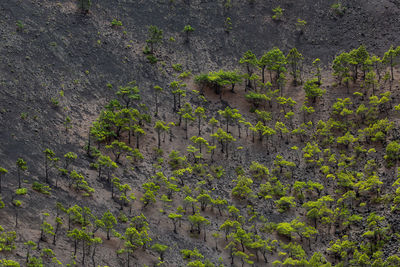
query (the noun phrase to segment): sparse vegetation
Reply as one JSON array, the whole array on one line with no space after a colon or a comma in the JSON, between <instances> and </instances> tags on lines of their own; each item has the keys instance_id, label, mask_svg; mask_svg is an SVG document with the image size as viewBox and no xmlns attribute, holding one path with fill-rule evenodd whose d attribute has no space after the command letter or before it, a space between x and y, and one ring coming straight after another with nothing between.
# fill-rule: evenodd
<instances>
[{"instance_id":1,"label":"sparse vegetation","mask_svg":"<svg viewBox=\"0 0 400 267\"><path fill-rule=\"evenodd\" d=\"M143 1L136 3L78 0L74 3L44 3L36 1L2 2L3 66L1 70L0 147L0 266L306 266L400 266L398 217L400 198L399 74L400 48L395 46L381 48L382 44L397 43L398 30L389 18L398 16L393 1L383 0L377 7L366 1L357 6L339 1L318 3L317 9L309 3L282 3L267 14L258 14L273 8L264 1L201 1L201 6L191 1ZM380 34L372 41L368 39L376 32ZM15 10L23 21L16 21ZM231 17L236 21L233 33ZM76 14L77 9L88 16ZM299 14L308 20L298 19Z\"/></svg>"},{"instance_id":2,"label":"sparse vegetation","mask_svg":"<svg viewBox=\"0 0 400 267\"><path fill-rule=\"evenodd\" d=\"M272 10L274 14L272 17L272 19L278 21L282 19L283 13L283 9L279 6L275 7L277 8L272 9Z\"/></svg>"}]
</instances>

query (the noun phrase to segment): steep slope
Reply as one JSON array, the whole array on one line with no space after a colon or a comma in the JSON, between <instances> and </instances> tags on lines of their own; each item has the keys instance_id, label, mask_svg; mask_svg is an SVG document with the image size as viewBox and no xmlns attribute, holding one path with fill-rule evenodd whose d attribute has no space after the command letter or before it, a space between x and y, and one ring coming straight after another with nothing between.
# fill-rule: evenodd
<instances>
[{"instance_id":1,"label":"steep slope","mask_svg":"<svg viewBox=\"0 0 400 267\"><path fill-rule=\"evenodd\" d=\"M152 240L170 245L166 265L175 266L184 264L178 249L197 247L212 262L217 263L220 256L229 264L229 250L215 251L211 234L222 225L228 213L218 219L218 213L207 208L203 214L212 222L207 231L208 241L204 244L202 235L190 237L190 225L187 220L179 230L180 235L173 235L171 221L158 210L164 208L160 201L150 209L143 209L140 199L144 192L142 184L155 174L157 133L152 128L157 119L178 122L178 116L172 111L173 99L168 86L178 75L171 64L182 64L183 68L195 74L221 69L237 69L239 59L246 50L252 50L257 56L277 45L286 53L293 47L297 47L309 63L318 56L328 66L336 54L365 44L369 51L380 55L392 45L399 43L399 28L394 26L398 21L400 8L396 1L346 1L344 15L338 15L331 7L332 1L189 1L94 1L88 16L81 15L74 1L12 1L0 3L0 29L3 38L1 43L0 90L0 166L10 170L3 182L2 194L6 207L0 211L0 222L8 231L14 227L14 210L12 203L17 185L16 158L23 157L28 163L28 172L23 175L30 193L23 197L24 207L19 213L20 221L17 253L10 257L23 263L25 252L23 242L40 238L41 213L48 212L53 225L55 204L58 200L69 208L75 204L89 207L97 217L109 209L118 216L119 202L110 200L111 188L109 183L97 177L97 171L88 167L96 160L86 156L83 148L87 141L89 128L109 101L114 98L118 88L136 79L144 103L153 111L153 85L159 85L166 89L161 95L161 116L143 127L146 132L141 144L144 161L120 168L114 174L132 187L137 199L125 213L133 216L144 212L149 220ZM253 143L251 135L239 139L236 124L231 132L238 140L229 159L224 159L226 155L216 151L217 165L223 165L226 171L222 179L204 188L215 191L213 197L221 196L229 200L245 214L248 203L231 198L233 180L241 171L235 168L243 165L247 175L252 161L262 162L272 170L277 155L281 154L289 161L296 162L298 168L286 170L281 165L281 180L291 185L290 175L305 181L308 176L320 176L317 168L311 169L292 147L296 145L303 149L305 141L312 139L280 138L278 134L270 140ZM79 159L73 163L73 168L84 175L96 192L92 197L87 198L69 188L69 179L60 179L61 185L57 188L54 183L59 174L53 169L50 184L53 190L50 197L31 190L32 181L44 182L44 157L43 150L50 147L61 160L68 151L77 152ZM236 94L223 92L222 101L208 89L204 94L208 102L203 104L196 93L189 92L197 88L190 77L183 80L189 85L186 99L194 106L204 106L208 119L228 105L239 109L245 120L254 122L254 115L249 112L251 105L245 101L243 85L238 86ZM331 115L331 106L338 97L352 97L351 109L356 110L358 104L368 101L359 101L340 86L334 88L330 72L325 72L324 81L328 93L315 105L316 113L310 116L315 124L319 119L327 120ZM174 127L173 142L163 142L164 162L159 164L168 177L175 175L167 163L169 152L174 149L186 153L188 142L183 127ZM157 49L155 54L159 59L158 64L150 64L143 53L150 25L155 25L164 31L163 43ZM116 237L99 247L97 264L115 266L127 264L115 256L122 243ZM275 223L291 220L305 212L302 208L280 214L267 203L261 202L256 211ZM73 249L72 241L66 237L67 227L64 220L63 236L55 247L48 241L40 244L53 248L62 263L68 263ZM283 94L297 101L294 110L293 129L302 122L301 106L305 98L301 87L294 87L288 82ZM385 145L396 135L390 133L383 143L369 145L378 149L379 174L387 173L390 178L384 184L390 188L395 176L393 169L387 169L383 158ZM138 250L136 264L154 264L158 256L153 252ZM326 250L331 239L321 236L315 244L318 249L310 249L307 253ZM286 119L275 101L272 108L273 122ZM273 9L279 5L285 10L281 21L272 21ZM185 183L193 185L203 180L199 174L186 176ZM195 28L187 40L182 28L189 24ZM296 29L297 18L308 22L302 31ZM183 193L179 193L171 207L182 205ZM114 18L122 21L123 27L110 27ZM211 128L204 122L203 130L209 139ZM127 225L121 223L115 229L123 233ZM229 16L232 30L226 31L226 20ZM387 219L395 226L396 215L390 215ZM194 125L189 132L189 137L197 134ZM333 233L333 230L322 227L322 233ZM385 256L396 253L386 247ZM388 87L386 82L378 92L385 92ZM339 156L344 147L333 148ZM316 193L312 192L308 199L316 200ZM397 115L390 113L390 120L397 120ZM356 224L354 235L362 233ZM254 182L253 189L261 186L261 182ZM105 231L96 233L105 240ZM332 189L326 189L324 193L333 194ZM279 259L275 252L271 259ZM362 208L366 218L369 212ZM352 90L357 90L361 80ZM392 99L398 99L395 91ZM221 128L225 125L221 116ZM31 229L21 234L22 229Z\"/></svg>"}]
</instances>

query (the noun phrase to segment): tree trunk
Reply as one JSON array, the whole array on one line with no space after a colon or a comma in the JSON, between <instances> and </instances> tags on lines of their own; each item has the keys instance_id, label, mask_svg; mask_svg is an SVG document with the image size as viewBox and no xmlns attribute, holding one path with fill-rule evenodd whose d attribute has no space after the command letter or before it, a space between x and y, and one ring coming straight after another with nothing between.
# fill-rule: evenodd
<instances>
[{"instance_id":1,"label":"tree trunk","mask_svg":"<svg viewBox=\"0 0 400 267\"><path fill-rule=\"evenodd\" d=\"M140 135L138 132L136 135L136 148L139 149L139 143Z\"/></svg>"},{"instance_id":2,"label":"tree trunk","mask_svg":"<svg viewBox=\"0 0 400 267\"><path fill-rule=\"evenodd\" d=\"M82 241L82 249L83 247L82 254L82 264L84 267L85 263L85 243L86 242Z\"/></svg>"},{"instance_id":3,"label":"tree trunk","mask_svg":"<svg viewBox=\"0 0 400 267\"><path fill-rule=\"evenodd\" d=\"M15 228L18 228L18 209L16 206L15 211Z\"/></svg>"},{"instance_id":4,"label":"tree trunk","mask_svg":"<svg viewBox=\"0 0 400 267\"><path fill-rule=\"evenodd\" d=\"M160 131L157 132L158 136L158 149L160 149L161 144L161 140Z\"/></svg>"},{"instance_id":5,"label":"tree trunk","mask_svg":"<svg viewBox=\"0 0 400 267\"><path fill-rule=\"evenodd\" d=\"M77 240L75 240L74 243L74 256L76 256L77 246Z\"/></svg>"},{"instance_id":6,"label":"tree trunk","mask_svg":"<svg viewBox=\"0 0 400 267\"><path fill-rule=\"evenodd\" d=\"M56 245L56 237L59 229L59 225L57 222L56 227L53 238L53 245Z\"/></svg>"},{"instance_id":7,"label":"tree trunk","mask_svg":"<svg viewBox=\"0 0 400 267\"><path fill-rule=\"evenodd\" d=\"M96 246L94 246L92 255L92 259L93 267L96 267L95 260L95 258Z\"/></svg>"},{"instance_id":8,"label":"tree trunk","mask_svg":"<svg viewBox=\"0 0 400 267\"><path fill-rule=\"evenodd\" d=\"M187 141L188 137L188 119L185 119L185 138Z\"/></svg>"},{"instance_id":9,"label":"tree trunk","mask_svg":"<svg viewBox=\"0 0 400 267\"><path fill-rule=\"evenodd\" d=\"M199 115L198 120L198 135L201 136L201 118ZM1 191L1 187L0 185L0 189Z\"/></svg>"},{"instance_id":10,"label":"tree trunk","mask_svg":"<svg viewBox=\"0 0 400 267\"><path fill-rule=\"evenodd\" d=\"M392 82L394 80L393 65L393 58L391 57L390 62L391 70L391 74L392 80L391 78Z\"/></svg>"},{"instance_id":11,"label":"tree trunk","mask_svg":"<svg viewBox=\"0 0 400 267\"><path fill-rule=\"evenodd\" d=\"M18 179L18 188L21 188L21 181L20 174L20 170L18 167L17 171Z\"/></svg>"},{"instance_id":12,"label":"tree trunk","mask_svg":"<svg viewBox=\"0 0 400 267\"><path fill-rule=\"evenodd\" d=\"M264 250L263 255L263 256L265 263L268 263L268 260L266 256L266 252Z\"/></svg>"},{"instance_id":13,"label":"tree trunk","mask_svg":"<svg viewBox=\"0 0 400 267\"><path fill-rule=\"evenodd\" d=\"M173 94L173 105L174 103L173 107L173 111L176 112L176 96L177 95Z\"/></svg>"},{"instance_id":14,"label":"tree trunk","mask_svg":"<svg viewBox=\"0 0 400 267\"><path fill-rule=\"evenodd\" d=\"M262 82L264 85L265 81L265 66L263 66L261 70L262 70Z\"/></svg>"},{"instance_id":15,"label":"tree trunk","mask_svg":"<svg viewBox=\"0 0 400 267\"><path fill-rule=\"evenodd\" d=\"M90 131L91 133L91 128L89 128L88 139L87 154L87 156L91 157L91 152L90 154L91 146L91 136Z\"/></svg>"}]
</instances>

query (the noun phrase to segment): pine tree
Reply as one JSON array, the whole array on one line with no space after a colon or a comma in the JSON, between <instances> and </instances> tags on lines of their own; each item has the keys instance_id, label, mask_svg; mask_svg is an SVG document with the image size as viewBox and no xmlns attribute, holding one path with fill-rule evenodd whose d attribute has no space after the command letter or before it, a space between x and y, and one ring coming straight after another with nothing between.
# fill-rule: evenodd
<instances>
[{"instance_id":1,"label":"pine tree","mask_svg":"<svg viewBox=\"0 0 400 267\"><path fill-rule=\"evenodd\" d=\"M239 63L245 65L247 72L247 77L250 78L253 72L253 69L258 63L257 57L255 55L252 51L249 50L245 52L242 57L239 61ZM251 88L252 86L249 79L247 79L246 88L248 87Z\"/></svg>"},{"instance_id":2,"label":"pine tree","mask_svg":"<svg viewBox=\"0 0 400 267\"><path fill-rule=\"evenodd\" d=\"M22 158L18 158L16 162L17 167L18 183L18 188L21 188L21 173L19 172L23 171L26 171L28 169L26 165L27 163Z\"/></svg>"},{"instance_id":3,"label":"pine tree","mask_svg":"<svg viewBox=\"0 0 400 267\"><path fill-rule=\"evenodd\" d=\"M48 213L43 213L42 216L42 220L40 228L41 232L40 233L40 241L47 241L47 239L46 235L48 235L55 236L54 227L46 221L46 218L50 216Z\"/></svg>"},{"instance_id":4,"label":"pine tree","mask_svg":"<svg viewBox=\"0 0 400 267\"><path fill-rule=\"evenodd\" d=\"M273 48L273 49L267 52L265 61L267 70L269 70L271 83L275 82L278 87L278 89L282 89L279 83L280 81L281 83L283 78L284 80L284 74L287 71L285 65L286 67L287 62L286 58L282 51L278 48ZM275 76L273 79L272 73L275 72Z\"/></svg>"},{"instance_id":5,"label":"pine tree","mask_svg":"<svg viewBox=\"0 0 400 267\"><path fill-rule=\"evenodd\" d=\"M202 119L205 119L206 118L205 113L205 109L202 107L197 107L194 112L197 118L198 122L198 135L201 136L201 123Z\"/></svg>"},{"instance_id":6,"label":"pine tree","mask_svg":"<svg viewBox=\"0 0 400 267\"><path fill-rule=\"evenodd\" d=\"M133 100L140 100L141 96L140 98L139 89L137 85L136 86L136 81L131 81L125 86L120 86L116 94L121 97L122 100L125 104L125 108L128 109L131 107L131 104Z\"/></svg>"},{"instance_id":7,"label":"pine tree","mask_svg":"<svg viewBox=\"0 0 400 267\"><path fill-rule=\"evenodd\" d=\"M235 119L236 114L238 114L238 110L237 109L233 109L228 106L223 110L219 110L218 113L225 118L226 122L226 132L229 133L229 125L234 117Z\"/></svg>"},{"instance_id":8,"label":"pine tree","mask_svg":"<svg viewBox=\"0 0 400 267\"><path fill-rule=\"evenodd\" d=\"M180 221L183 215L181 214L174 213L170 213L168 216L168 218L170 218L173 223L174 227L173 233L177 234L177 231L176 226L178 222L179 221Z\"/></svg>"},{"instance_id":9,"label":"pine tree","mask_svg":"<svg viewBox=\"0 0 400 267\"><path fill-rule=\"evenodd\" d=\"M189 43L189 33L190 35L193 31L194 32L195 29L190 25L185 25L183 31L181 32L184 32L186 36L186 43Z\"/></svg>"},{"instance_id":10,"label":"pine tree","mask_svg":"<svg viewBox=\"0 0 400 267\"><path fill-rule=\"evenodd\" d=\"M108 211L103 214L102 219L101 219L104 225L104 229L106 230L107 234L107 240L110 240L110 230L116 225L117 221L116 219L110 211Z\"/></svg>"},{"instance_id":11,"label":"pine tree","mask_svg":"<svg viewBox=\"0 0 400 267\"><path fill-rule=\"evenodd\" d=\"M107 174L107 181L110 181L111 173L112 170L118 168L118 166L114 161L113 162L109 156L102 155L100 154L97 160L95 165L98 170L98 176L99 180L101 178L102 170L106 170L105 171Z\"/></svg>"},{"instance_id":12,"label":"pine tree","mask_svg":"<svg viewBox=\"0 0 400 267\"><path fill-rule=\"evenodd\" d=\"M48 183L48 175L50 170L55 167L55 165L59 160L59 158L55 157L55 153L50 149L46 148L43 152L45 156L45 182Z\"/></svg>"},{"instance_id":13,"label":"pine tree","mask_svg":"<svg viewBox=\"0 0 400 267\"><path fill-rule=\"evenodd\" d=\"M64 155L65 163L64 167L67 171L71 163L77 159L77 154L73 152L69 152Z\"/></svg>"},{"instance_id":14,"label":"pine tree","mask_svg":"<svg viewBox=\"0 0 400 267\"><path fill-rule=\"evenodd\" d=\"M150 53L153 54L154 54L156 46L162 43L163 35L163 31L156 26L152 25L148 27L148 38L146 41L147 44L150 45Z\"/></svg>"},{"instance_id":15,"label":"pine tree","mask_svg":"<svg viewBox=\"0 0 400 267\"><path fill-rule=\"evenodd\" d=\"M81 10L83 14L87 14L88 13L90 8L92 4L92 0L79 0L79 7Z\"/></svg>"},{"instance_id":16,"label":"pine tree","mask_svg":"<svg viewBox=\"0 0 400 267\"><path fill-rule=\"evenodd\" d=\"M163 261L164 261L164 255L165 251L169 248L167 245L162 245L164 244L155 243L157 244L152 245L151 249L159 253L160 255L160 260Z\"/></svg>"},{"instance_id":17,"label":"pine tree","mask_svg":"<svg viewBox=\"0 0 400 267\"><path fill-rule=\"evenodd\" d=\"M158 149L160 149L161 145L161 133L166 132L169 130L169 126L167 126L165 122L160 120L159 120L157 121L156 122L154 128L156 130L158 138Z\"/></svg>"},{"instance_id":18,"label":"pine tree","mask_svg":"<svg viewBox=\"0 0 400 267\"><path fill-rule=\"evenodd\" d=\"M181 109L178 113L180 116L180 121L182 117L183 118L185 122L185 139L188 139L188 122L190 121L194 121L195 119L194 115L192 112L193 110L190 104L189 103L185 103L184 107L182 108ZM179 120L179 125L181 124Z\"/></svg>"},{"instance_id":19,"label":"pine tree","mask_svg":"<svg viewBox=\"0 0 400 267\"><path fill-rule=\"evenodd\" d=\"M321 85L322 76L321 75L322 68L321 67L321 60L318 58L317 58L313 61L312 65L313 67L313 72L312 72L317 79L318 86L319 85Z\"/></svg>"},{"instance_id":20,"label":"pine tree","mask_svg":"<svg viewBox=\"0 0 400 267\"><path fill-rule=\"evenodd\" d=\"M293 77L293 81L295 86L297 86L299 77L301 83L302 80L301 75L302 63L304 59L303 55L295 48L292 48L286 57L287 62L289 65L291 69L291 73Z\"/></svg>"},{"instance_id":21,"label":"pine tree","mask_svg":"<svg viewBox=\"0 0 400 267\"><path fill-rule=\"evenodd\" d=\"M307 98L311 98L314 103L317 97L321 97L325 92L325 90L321 89L318 84L318 80L316 79L313 79L306 81L304 85L304 89Z\"/></svg>"},{"instance_id":22,"label":"pine tree","mask_svg":"<svg viewBox=\"0 0 400 267\"><path fill-rule=\"evenodd\" d=\"M13 206L14 206L15 214L15 228L18 228L18 217L19 211L18 211L21 206L22 206L23 202L19 200L14 199L12 202Z\"/></svg>"},{"instance_id":23,"label":"pine tree","mask_svg":"<svg viewBox=\"0 0 400 267\"><path fill-rule=\"evenodd\" d=\"M398 65L399 64L398 60L400 53L400 47L394 48L392 45L387 52L385 52L382 62L386 65L390 67L391 79L392 82L394 79L394 67Z\"/></svg>"},{"instance_id":24,"label":"pine tree","mask_svg":"<svg viewBox=\"0 0 400 267\"><path fill-rule=\"evenodd\" d=\"M106 149L110 149L114 155L115 157L115 163L120 163L120 159L121 155L123 155L127 153L132 152L132 148L128 146L125 142L121 142L117 140L115 140L109 145L105 146Z\"/></svg>"}]
</instances>

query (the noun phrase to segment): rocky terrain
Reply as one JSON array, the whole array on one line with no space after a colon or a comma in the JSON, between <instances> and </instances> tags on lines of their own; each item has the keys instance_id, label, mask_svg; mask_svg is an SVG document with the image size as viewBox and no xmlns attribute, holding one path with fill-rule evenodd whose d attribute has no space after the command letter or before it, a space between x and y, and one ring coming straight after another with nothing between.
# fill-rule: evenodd
<instances>
[{"instance_id":1,"label":"rocky terrain","mask_svg":"<svg viewBox=\"0 0 400 267\"><path fill-rule=\"evenodd\" d=\"M234 266L399 266L398 184L397 167L400 154L398 130L399 78L397 67L400 55L399 25L400 5L397 1L361 1L161 0L93 0L86 15L80 7L81 1L12 0L0 2L0 52L0 172L0 266ZM265 69L265 83L261 82L261 57L277 47L286 57L294 47L304 56L299 73L302 79L294 83L287 57L278 69ZM230 90L232 82L214 73L221 70L239 75L233 94ZM161 39L154 38L154 51L150 52L151 40L150 25L163 32ZM256 58L243 63L246 51L252 51ZM336 61L344 52L357 51ZM281 7L282 15L277 17L276 7ZM311 86L318 93L306 93Z\"/></svg>"}]
</instances>

